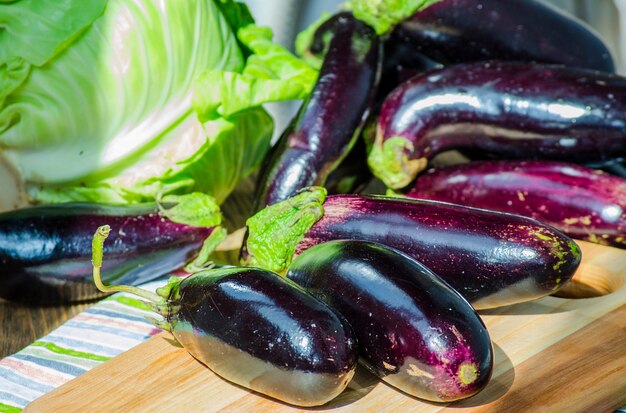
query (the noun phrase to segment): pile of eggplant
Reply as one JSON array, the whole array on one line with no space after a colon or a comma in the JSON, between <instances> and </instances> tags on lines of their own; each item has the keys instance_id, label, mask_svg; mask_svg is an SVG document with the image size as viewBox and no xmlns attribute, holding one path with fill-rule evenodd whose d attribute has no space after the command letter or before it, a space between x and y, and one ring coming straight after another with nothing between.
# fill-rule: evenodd
<instances>
[{"instance_id":1,"label":"pile of eggplant","mask_svg":"<svg viewBox=\"0 0 626 413\"><path fill-rule=\"evenodd\" d=\"M493 370L493 346L477 310L522 303L552 294L567 284L580 264L581 250L571 237L625 248L626 180L605 171L618 168L626 153L626 78L615 75L611 54L599 37L583 24L535 0L441 0L421 10L382 36L346 11L335 14L317 28L307 53L323 59L317 84L263 166L255 195L255 214L249 218L239 266L195 270L186 278L174 277L154 294L136 285L172 271L199 254L196 268L209 265L208 254L222 238L221 216L197 226L174 222L156 205L121 210L105 206L66 205L22 210L0 215L0 297L44 303L94 298L94 293L73 293L84 286L88 266L97 288L102 293L125 291L142 296L160 317L152 322L171 333L192 355L224 379L298 407L327 404L347 387L358 363L390 385L411 396L435 402L451 402L473 396L487 386ZM388 196L357 193L372 179L372 174L393 191ZM437 155L450 150L460 151L468 162L437 167Z\"/></svg>"}]
</instances>

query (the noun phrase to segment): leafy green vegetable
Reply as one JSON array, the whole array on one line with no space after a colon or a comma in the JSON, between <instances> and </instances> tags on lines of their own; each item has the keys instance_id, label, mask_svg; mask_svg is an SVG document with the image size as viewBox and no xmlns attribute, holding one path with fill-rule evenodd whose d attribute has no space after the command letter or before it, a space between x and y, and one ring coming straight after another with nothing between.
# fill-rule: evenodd
<instances>
[{"instance_id":1,"label":"leafy green vegetable","mask_svg":"<svg viewBox=\"0 0 626 413\"><path fill-rule=\"evenodd\" d=\"M209 71L201 75L196 83L193 105L203 121L216 119L223 116L227 117L240 112L250 107L258 106L264 103L293 99L304 99L310 92L317 78L317 71L309 66L282 47L271 42L272 34L269 29L255 26L247 26L238 31L238 39L254 53L249 57L246 65L241 73L220 71Z\"/></svg>"},{"instance_id":2,"label":"leafy green vegetable","mask_svg":"<svg viewBox=\"0 0 626 413\"><path fill-rule=\"evenodd\" d=\"M259 167L268 149L273 127L272 118L259 106L268 101L303 98L313 86L318 73L272 42L271 31L252 25L253 20L244 4L228 0L189 0L178 2L160 2L153 0L21 0L0 4L0 21L9 22L0 37L0 153L19 173L32 200L44 202L85 201L115 203L144 202L168 193L205 192L222 202L240 180ZM209 102L197 111L192 102Z\"/></svg>"},{"instance_id":3,"label":"leafy green vegetable","mask_svg":"<svg viewBox=\"0 0 626 413\"><path fill-rule=\"evenodd\" d=\"M0 65L5 64L15 58L20 58L29 64L41 66L63 50L103 13L107 0L92 0L88 1L70 0L20 0L0 5L0 20L2 24L2 36L0 36Z\"/></svg>"},{"instance_id":4,"label":"leafy green vegetable","mask_svg":"<svg viewBox=\"0 0 626 413\"><path fill-rule=\"evenodd\" d=\"M222 215L219 206L212 197L201 193L189 193L182 195L168 195L157 199L157 204L162 215L174 222L200 227L211 227L220 225L222 222Z\"/></svg>"}]
</instances>

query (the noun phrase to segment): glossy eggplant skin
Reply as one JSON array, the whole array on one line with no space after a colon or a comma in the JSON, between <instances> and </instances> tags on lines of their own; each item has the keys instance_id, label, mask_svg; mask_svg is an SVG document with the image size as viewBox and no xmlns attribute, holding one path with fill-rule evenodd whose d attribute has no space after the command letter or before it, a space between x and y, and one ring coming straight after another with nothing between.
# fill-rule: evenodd
<instances>
[{"instance_id":1,"label":"glossy eggplant skin","mask_svg":"<svg viewBox=\"0 0 626 413\"><path fill-rule=\"evenodd\" d=\"M248 237L242 254L246 263L280 272L285 271L292 259L315 245L334 240L361 240L379 243L403 252L425 265L454 288L477 309L498 307L536 299L555 292L572 277L580 262L581 255L580 248L572 239L553 228L531 218L436 201L369 195L333 195L325 197L324 188L311 188L282 203L271 206L248 219Z\"/></svg>"},{"instance_id":2,"label":"glossy eggplant skin","mask_svg":"<svg viewBox=\"0 0 626 413\"><path fill-rule=\"evenodd\" d=\"M529 216L554 227L574 238L626 249L626 180L603 172L574 164L544 161L492 161L470 163L429 170L418 178L406 195L409 197L442 201L475 207Z\"/></svg>"},{"instance_id":3,"label":"glossy eggplant skin","mask_svg":"<svg viewBox=\"0 0 626 413\"><path fill-rule=\"evenodd\" d=\"M311 94L303 103L295 120L280 138L261 173L256 196L256 210L288 198L302 188L312 185L323 185L331 171L336 167L352 148L369 113L379 80L382 55L380 42L373 29L356 19L349 13L338 13L324 26L332 36L328 46L318 80ZM320 32L317 37L323 37L324 33Z\"/></svg>"},{"instance_id":4,"label":"glossy eggplant skin","mask_svg":"<svg viewBox=\"0 0 626 413\"><path fill-rule=\"evenodd\" d=\"M256 268L233 267L201 271L181 281L170 293L169 305L173 310L167 321L174 336L193 356L219 375L232 382L291 404L302 406L314 406L324 404L338 395L347 385L355 371L358 354L353 330L342 317L294 283L274 273Z\"/></svg>"},{"instance_id":5,"label":"glossy eggplant skin","mask_svg":"<svg viewBox=\"0 0 626 413\"><path fill-rule=\"evenodd\" d=\"M380 111L374 147L369 156L369 163L376 175L392 188L401 188L409 184L434 156L444 151L452 149L477 151L503 159L545 159L581 163L624 158L626 152L626 78L601 72L555 66L513 62L487 62L452 66L414 77L397 88L387 97Z\"/></svg>"},{"instance_id":6,"label":"glossy eggplant skin","mask_svg":"<svg viewBox=\"0 0 626 413\"><path fill-rule=\"evenodd\" d=\"M493 365L493 352L487 329L471 305L444 281L418 262L404 254L378 244L360 241L332 241L315 246L293 260L286 276L341 313L352 326L356 334L361 362L375 374L391 385L413 396L436 402L449 402L469 397L483 389L490 379Z\"/></svg>"},{"instance_id":7,"label":"glossy eggplant skin","mask_svg":"<svg viewBox=\"0 0 626 413\"><path fill-rule=\"evenodd\" d=\"M0 214L0 298L35 304L49 304L89 300L105 295L94 286L92 276L91 250L93 229L108 223L118 228L104 250L108 258L104 268L106 282L138 285L177 269L193 258L213 229L209 227L194 227L173 222L160 215L154 204L130 206L111 206L81 203L60 204L31 207Z\"/></svg>"},{"instance_id":8,"label":"glossy eggplant skin","mask_svg":"<svg viewBox=\"0 0 626 413\"><path fill-rule=\"evenodd\" d=\"M614 61L608 48L601 38L584 23L539 0L440 0L416 13L396 27L392 35L392 41L404 43L433 59L445 64L493 60L521 61L550 63L609 72L615 72Z\"/></svg>"}]
</instances>

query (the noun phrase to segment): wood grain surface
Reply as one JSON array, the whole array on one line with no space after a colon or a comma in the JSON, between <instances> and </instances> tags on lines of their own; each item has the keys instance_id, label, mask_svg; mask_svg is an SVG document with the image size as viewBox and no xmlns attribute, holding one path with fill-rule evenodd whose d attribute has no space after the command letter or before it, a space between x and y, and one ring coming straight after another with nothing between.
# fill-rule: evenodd
<instances>
[{"instance_id":1,"label":"wood grain surface","mask_svg":"<svg viewBox=\"0 0 626 413\"><path fill-rule=\"evenodd\" d=\"M495 361L493 377L486 389L477 396L449 406L424 402L397 391L360 368L347 389L337 398L325 406L308 410L342 412L466 412L609 412L626 403L626 251L582 242L583 262L576 276L578 285L568 293L596 291L600 296L582 299L547 297L532 302L496 309L481 311L494 345ZM30 404L24 412L103 412L122 411L145 412L289 412L304 411L243 389L220 378L194 359L166 334L161 334L73 380Z\"/></svg>"}]
</instances>

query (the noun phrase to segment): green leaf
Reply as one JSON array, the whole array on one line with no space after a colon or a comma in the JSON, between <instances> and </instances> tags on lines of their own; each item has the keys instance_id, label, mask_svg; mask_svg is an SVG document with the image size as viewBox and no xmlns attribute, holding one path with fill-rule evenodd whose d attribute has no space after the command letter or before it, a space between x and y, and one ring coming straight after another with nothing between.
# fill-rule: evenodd
<instances>
[{"instance_id":1,"label":"green leaf","mask_svg":"<svg viewBox=\"0 0 626 413\"><path fill-rule=\"evenodd\" d=\"M245 3L229 0L218 0L216 4L219 8L222 14L228 22L233 32L236 33L241 28L254 23L254 20L249 9Z\"/></svg>"},{"instance_id":2,"label":"green leaf","mask_svg":"<svg viewBox=\"0 0 626 413\"><path fill-rule=\"evenodd\" d=\"M3 0L0 3L0 108L4 105L5 99L26 80L32 66L42 66L59 53L64 50L103 13L107 0L85 1L81 0ZM10 118L0 119L0 133L17 121L15 114Z\"/></svg>"},{"instance_id":3,"label":"green leaf","mask_svg":"<svg viewBox=\"0 0 626 413\"><path fill-rule=\"evenodd\" d=\"M152 0L93 0L21 0L0 5L0 28L4 19L9 19L11 32L0 31L0 47L14 37L20 41L0 49L7 57L12 53L34 54L25 58L20 54L0 63L0 154L19 174L32 201L48 203L71 202L135 203L153 201L158 195L200 192L213 196L220 204L241 180L259 168L268 150L274 121L259 105L266 102L306 97L314 85L318 73L283 48L274 44L270 30L252 25L252 18L245 4L228 0L195 0L156 2ZM31 51L25 45L36 41L42 34L57 30L55 44ZM31 15L31 24L41 25L28 32L24 18ZM97 16L86 12L100 3L104 5ZM192 104L194 100L207 103L199 113Z\"/></svg>"},{"instance_id":4,"label":"green leaf","mask_svg":"<svg viewBox=\"0 0 626 413\"><path fill-rule=\"evenodd\" d=\"M205 121L226 117L269 102L298 99L304 99L310 92L315 84L318 72L280 45L273 43L271 29L252 25L239 29L238 40L253 52L241 73L216 70L203 73L196 81L193 104L201 119Z\"/></svg>"},{"instance_id":5,"label":"green leaf","mask_svg":"<svg viewBox=\"0 0 626 413\"><path fill-rule=\"evenodd\" d=\"M205 240L196 258L189 263L185 265L184 270L190 273L194 273L213 267L214 263L211 259L211 255L220 244L226 239L227 231L221 227L216 227L209 237Z\"/></svg>"},{"instance_id":6,"label":"green leaf","mask_svg":"<svg viewBox=\"0 0 626 413\"><path fill-rule=\"evenodd\" d=\"M174 222L199 227L211 227L220 225L222 221L222 217L219 206L213 197L205 194L195 192L182 195L167 195L157 200L161 214Z\"/></svg>"},{"instance_id":7,"label":"green leaf","mask_svg":"<svg viewBox=\"0 0 626 413\"><path fill-rule=\"evenodd\" d=\"M256 108L227 119L220 119L202 124L192 114L176 132L186 137L177 139L173 136L165 139L163 145L146 154L144 158L117 175L106 179L87 180L78 185L28 185L27 189L31 197L39 202L46 203L74 202L78 201L101 202L114 204L133 203L153 200L160 194L182 194L188 192L200 192L212 195L218 203L222 203L240 181L259 168L269 148L273 129L273 119L262 109Z\"/></svg>"},{"instance_id":8,"label":"green leaf","mask_svg":"<svg viewBox=\"0 0 626 413\"><path fill-rule=\"evenodd\" d=\"M11 66L0 67L0 88L6 96L0 108L0 147L4 158L20 173L33 199L46 202L83 201L122 203L148 201L165 189L181 191L185 188L192 190L197 183L183 175L175 183L172 178L205 152L229 130L240 132L242 128L231 123L202 125L191 105L192 85L199 74L209 69L241 71L245 62L235 35L214 1L192 0L169 2L109 0L104 14L95 20L72 44L41 67L31 66L29 73L24 59L11 59ZM221 197L233 187L230 177L239 178L259 163L254 159L254 165L233 163L224 185L212 181L210 169L203 173L211 183L199 186L214 186ZM264 142L271 120L257 114L254 119L264 122L254 129L243 126L251 135L248 140L260 140L251 146L257 157L256 148ZM79 12L60 7L58 21L81 20ZM5 11L14 6L30 4L32 0L22 0L0 8ZM44 11L57 1L37 0ZM28 33L16 34L24 42L35 42ZM40 24L57 22L53 16ZM243 139L232 139L240 145Z\"/></svg>"},{"instance_id":9,"label":"green leaf","mask_svg":"<svg viewBox=\"0 0 626 413\"><path fill-rule=\"evenodd\" d=\"M32 65L41 66L67 47L103 13L108 0L20 0L0 3L0 65L5 64L15 58L20 58Z\"/></svg>"},{"instance_id":10,"label":"green leaf","mask_svg":"<svg viewBox=\"0 0 626 413\"><path fill-rule=\"evenodd\" d=\"M25 81L30 71L31 65L27 63L24 59L17 57L13 57L3 64L0 64L0 107L3 105L6 98ZM5 118L4 122L0 123L0 132L5 130L11 126L13 119Z\"/></svg>"}]
</instances>

